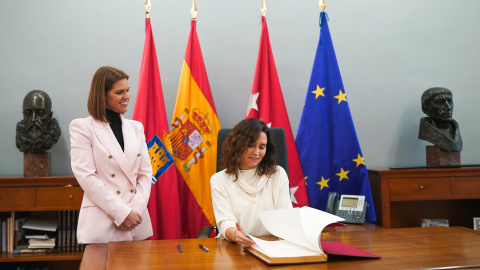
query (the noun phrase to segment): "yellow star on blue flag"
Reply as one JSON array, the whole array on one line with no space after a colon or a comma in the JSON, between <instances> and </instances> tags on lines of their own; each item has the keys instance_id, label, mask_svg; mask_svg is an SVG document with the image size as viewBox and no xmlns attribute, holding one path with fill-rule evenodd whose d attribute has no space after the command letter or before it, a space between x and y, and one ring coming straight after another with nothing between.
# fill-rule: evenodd
<instances>
[{"instance_id":1,"label":"yellow star on blue flag","mask_svg":"<svg viewBox=\"0 0 480 270\"><path fill-rule=\"evenodd\" d=\"M320 96L324 96L324 93L323 92L325 88L319 88L321 87L317 85L317 86L316 90L315 90L311 92L315 94L315 99L316 99Z\"/></svg>"},{"instance_id":2,"label":"yellow star on blue flag","mask_svg":"<svg viewBox=\"0 0 480 270\"><path fill-rule=\"evenodd\" d=\"M339 104L343 101L347 102L346 95L347 94L345 94L340 90L339 89L339 94L336 96L333 97L336 98L338 100L338 104Z\"/></svg>"}]
</instances>

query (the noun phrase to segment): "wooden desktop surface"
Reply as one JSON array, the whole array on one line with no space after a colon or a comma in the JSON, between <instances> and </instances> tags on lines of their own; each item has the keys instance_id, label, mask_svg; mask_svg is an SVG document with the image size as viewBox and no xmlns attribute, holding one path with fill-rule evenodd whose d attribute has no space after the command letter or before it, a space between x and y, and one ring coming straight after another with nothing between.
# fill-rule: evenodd
<instances>
[{"instance_id":1,"label":"wooden desktop surface","mask_svg":"<svg viewBox=\"0 0 480 270\"><path fill-rule=\"evenodd\" d=\"M324 263L278 266L273 268L290 269L416 269L451 267L456 268L480 268L480 232L460 227L442 227L387 229L368 224L364 226L358 225L350 225L346 228L339 227L327 228L322 235L322 240L331 241L339 241L382 257L378 259L365 259L329 256L328 262ZM114 242L107 244L87 245L80 269L173 269L272 269L268 266L244 251L239 245L224 240L210 239L193 239L123 242ZM209 248L208 253L199 248L199 243ZM177 248L177 244L181 245L183 254Z\"/></svg>"}]
</instances>

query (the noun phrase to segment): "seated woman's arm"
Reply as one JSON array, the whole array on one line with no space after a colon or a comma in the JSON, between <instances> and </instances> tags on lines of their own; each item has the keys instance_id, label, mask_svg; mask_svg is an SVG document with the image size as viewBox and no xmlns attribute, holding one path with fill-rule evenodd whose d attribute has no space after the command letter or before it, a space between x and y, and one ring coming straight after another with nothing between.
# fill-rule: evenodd
<instances>
[{"instance_id":1,"label":"seated woman's arm","mask_svg":"<svg viewBox=\"0 0 480 270\"><path fill-rule=\"evenodd\" d=\"M222 178L216 173L211 180L211 186L212 202L218 230L221 236L225 238L230 241L236 242L244 246L250 246L254 244L252 240L248 238L243 235L243 230L234 215L232 206L231 201L224 187L221 183L226 180Z\"/></svg>"},{"instance_id":2,"label":"seated woman's arm","mask_svg":"<svg viewBox=\"0 0 480 270\"><path fill-rule=\"evenodd\" d=\"M290 195L290 191L289 180L287 175L285 171L281 166L277 166L277 171L275 175L275 181L278 181L279 185L279 189L277 194L273 194L274 197L276 201L276 209L282 209L293 208L291 199Z\"/></svg>"},{"instance_id":3,"label":"seated woman's arm","mask_svg":"<svg viewBox=\"0 0 480 270\"><path fill-rule=\"evenodd\" d=\"M226 237L226 239L231 241L236 242L242 246L247 247L252 245L256 243L251 240L251 239L243 235L243 230L238 222L236 222L236 228L231 227L227 229L225 233Z\"/></svg>"}]
</instances>

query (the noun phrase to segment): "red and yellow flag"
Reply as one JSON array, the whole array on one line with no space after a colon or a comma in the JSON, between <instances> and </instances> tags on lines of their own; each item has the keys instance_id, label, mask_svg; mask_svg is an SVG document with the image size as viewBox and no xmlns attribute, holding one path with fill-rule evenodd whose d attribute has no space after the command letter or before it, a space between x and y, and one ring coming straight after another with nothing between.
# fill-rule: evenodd
<instances>
[{"instance_id":1,"label":"red and yellow flag","mask_svg":"<svg viewBox=\"0 0 480 270\"><path fill-rule=\"evenodd\" d=\"M217 138L220 126L209 84L200 46L196 31L196 21L194 18L191 23L191 29L181 73L175 109L173 115L170 138L174 154L175 165L177 169L182 215L182 219L184 238L190 238L195 237L203 226L209 224L215 226L215 221L212 204L210 186L210 177L216 172Z\"/></svg>"},{"instance_id":2,"label":"red and yellow flag","mask_svg":"<svg viewBox=\"0 0 480 270\"><path fill-rule=\"evenodd\" d=\"M287 147L288 164L291 200L294 207L300 207L309 205L302 168L300 162L292 131L282 93L271 48L266 20L265 16L262 16L262 30L256 69L251 95L247 110L246 118L257 118L262 120L270 127L282 127L285 131Z\"/></svg>"},{"instance_id":3,"label":"red and yellow flag","mask_svg":"<svg viewBox=\"0 0 480 270\"><path fill-rule=\"evenodd\" d=\"M138 86L135 107L132 119L142 122L144 129L153 171L153 181L157 181L152 186L148 207L151 218L154 235L149 239L176 239L181 238L181 229L177 177L176 171L173 166L173 158L171 151L170 142L168 138L168 123L166 115L159 70L153 35L150 22L150 18L146 18L146 33Z\"/></svg>"}]
</instances>

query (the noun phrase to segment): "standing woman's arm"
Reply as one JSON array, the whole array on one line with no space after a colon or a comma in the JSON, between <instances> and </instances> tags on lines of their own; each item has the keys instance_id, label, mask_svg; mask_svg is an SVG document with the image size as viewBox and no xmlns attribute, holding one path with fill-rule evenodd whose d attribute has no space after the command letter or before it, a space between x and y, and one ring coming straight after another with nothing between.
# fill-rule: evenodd
<instances>
[{"instance_id":1,"label":"standing woman's arm","mask_svg":"<svg viewBox=\"0 0 480 270\"><path fill-rule=\"evenodd\" d=\"M135 196L133 200L129 204L130 207L141 215L145 210L147 206L149 199L151 190L152 172L152 167L149 156L144 133L143 124L142 126L140 122L139 142L135 142L141 144L140 162L137 175L137 181L135 191Z\"/></svg>"},{"instance_id":2,"label":"standing woman's arm","mask_svg":"<svg viewBox=\"0 0 480 270\"><path fill-rule=\"evenodd\" d=\"M88 199L105 212L105 214L110 216L113 222L118 226L124 221L131 211L131 208L117 195L106 187L102 179L98 176L93 153L93 140L94 136L90 121L92 120L87 118L85 119L76 119L71 122L69 129L71 145L71 162L72 170L78 182L84 191Z\"/></svg>"}]
</instances>

